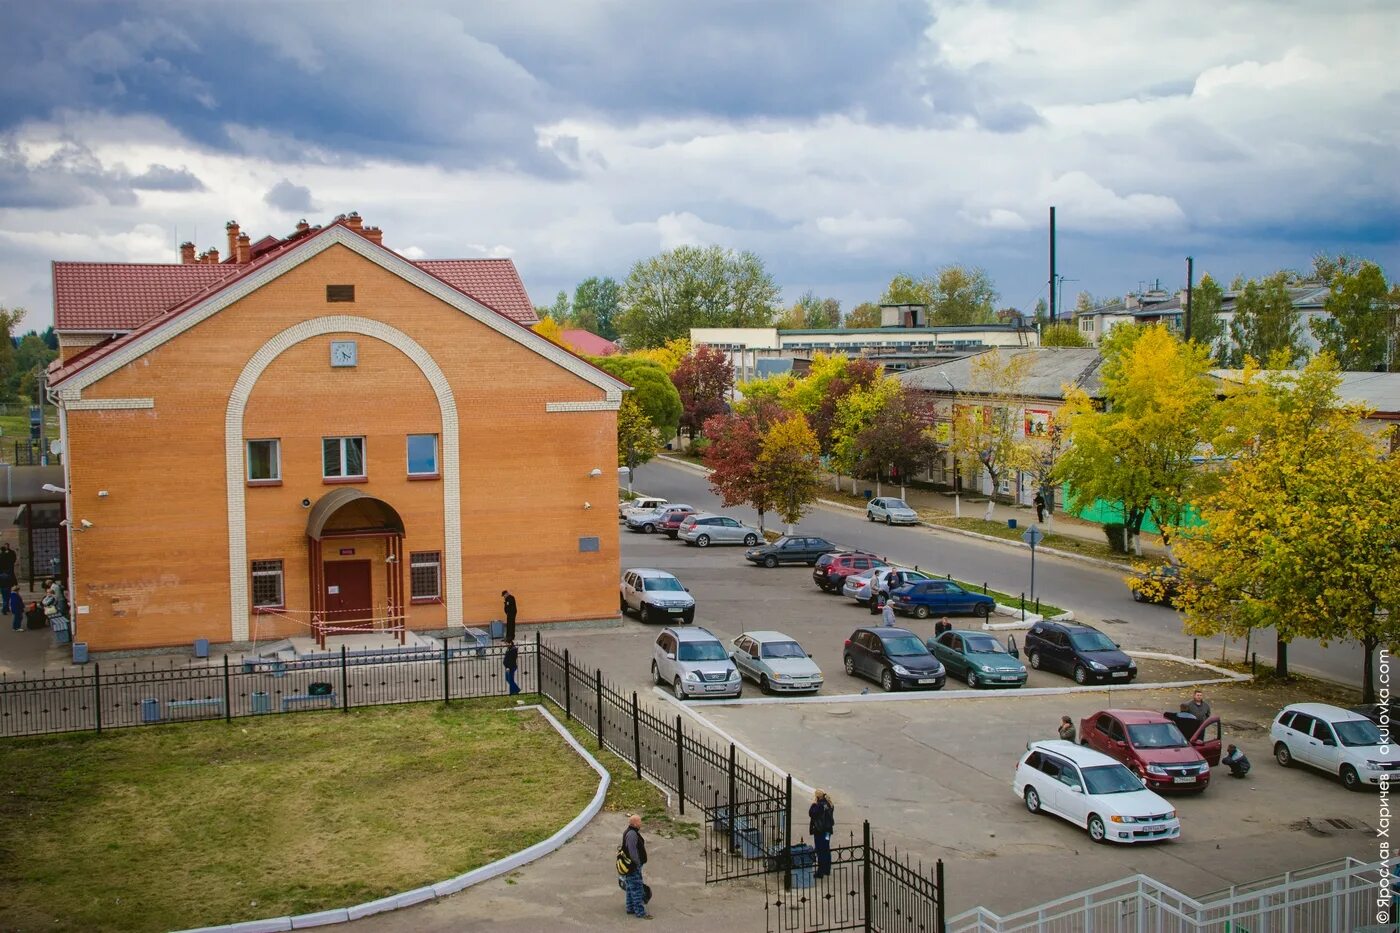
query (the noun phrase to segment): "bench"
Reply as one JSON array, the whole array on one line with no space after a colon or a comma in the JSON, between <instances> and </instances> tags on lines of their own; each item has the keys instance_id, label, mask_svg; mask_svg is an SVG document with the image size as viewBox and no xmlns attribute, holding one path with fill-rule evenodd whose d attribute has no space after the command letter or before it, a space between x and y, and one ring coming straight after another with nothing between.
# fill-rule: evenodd
<instances>
[{"instance_id":1,"label":"bench","mask_svg":"<svg viewBox=\"0 0 1400 933\"><path fill-rule=\"evenodd\" d=\"M167 715L179 710L200 710L207 709L216 710L221 713L223 709L223 698L205 698L203 699L195 699L167 701L166 706Z\"/></svg>"},{"instance_id":2,"label":"bench","mask_svg":"<svg viewBox=\"0 0 1400 933\"><path fill-rule=\"evenodd\" d=\"M336 703L337 696L335 692L323 694L311 694L291 695L282 697L280 703L282 712L286 712L290 706L298 706L304 704L311 704L322 701L328 701L333 707Z\"/></svg>"}]
</instances>

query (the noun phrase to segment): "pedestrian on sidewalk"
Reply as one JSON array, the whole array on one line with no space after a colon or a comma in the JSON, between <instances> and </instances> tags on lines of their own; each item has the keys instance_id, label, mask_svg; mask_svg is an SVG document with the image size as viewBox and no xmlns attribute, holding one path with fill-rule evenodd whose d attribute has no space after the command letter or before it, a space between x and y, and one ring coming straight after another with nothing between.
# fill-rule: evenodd
<instances>
[{"instance_id":1,"label":"pedestrian on sidewalk","mask_svg":"<svg viewBox=\"0 0 1400 933\"><path fill-rule=\"evenodd\" d=\"M515 638L517 603L515 598L508 590L503 590L502 593L506 627L505 638L507 642L513 642Z\"/></svg>"},{"instance_id":2,"label":"pedestrian on sidewalk","mask_svg":"<svg viewBox=\"0 0 1400 933\"><path fill-rule=\"evenodd\" d=\"M629 817L629 825L625 831L618 853L618 868L625 894L626 911L631 916L641 919L653 919L646 906L647 898L647 889L643 879L642 869L648 861L645 842L641 832L641 815L634 814Z\"/></svg>"},{"instance_id":3,"label":"pedestrian on sidewalk","mask_svg":"<svg viewBox=\"0 0 1400 933\"><path fill-rule=\"evenodd\" d=\"M830 838L834 830L834 805L824 790L816 789L814 797L814 801L809 808L809 828L814 840L817 858L817 868L813 877L818 878L829 876L831 872Z\"/></svg>"},{"instance_id":4,"label":"pedestrian on sidewalk","mask_svg":"<svg viewBox=\"0 0 1400 933\"><path fill-rule=\"evenodd\" d=\"M1033 501L1037 516L1037 521L1041 523L1045 522L1046 500L1042 492L1037 492Z\"/></svg>"},{"instance_id":5,"label":"pedestrian on sidewalk","mask_svg":"<svg viewBox=\"0 0 1400 933\"><path fill-rule=\"evenodd\" d=\"M8 542L0 544L0 596L6 609L8 605L8 598L12 589L17 587L16 567L17 563L17 555Z\"/></svg>"},{"instance_id":6,"label":"pedestrian on sidewalk","mask_svg":"<svg viewBox=\"0 0 1400 933\"><path fill-rule=\"evenodd\" d=\"M1058 735L1061 740L1073 743L1076 739L1076 730L1070 715L1062 715L1060 724L1058 728Z\"/></svg>"},{"instance_id":7,"label":"pedestrian on sidewalk","mask_svg":"<svg viewBox=\"0 0 1400 933\"><path fill-rule=\"evenodd\" d=\"M17 588L8 593L4 609L12 614L14 631L24 631L25 625L26 604Z\"/></svg>"},{"instance_id":8,"label":"pedestrian on sidewalk","mask_svg":"<svg viewBox=\"0 0 1400 933\"><path fill-rule=\"evenodd\" d=\"M518 650L513 640L508 640L506 650L503 656L503 666L505 670L505 675L509 690L509 695L514 696L521 692L516 680L516 674L518 666Z\"/></svg>"}]
</instances>

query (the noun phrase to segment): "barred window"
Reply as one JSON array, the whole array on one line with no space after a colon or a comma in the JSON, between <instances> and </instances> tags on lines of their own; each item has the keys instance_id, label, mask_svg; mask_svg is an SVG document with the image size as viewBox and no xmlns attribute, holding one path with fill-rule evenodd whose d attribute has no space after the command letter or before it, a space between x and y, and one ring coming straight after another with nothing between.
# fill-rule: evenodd
<instances>
[{"instance_id":1,"label":"barred window","mask_svg":"<svg viewBox=\"0 0 1400 933\"><path fill-rule=\"evenodd\" d=\"M441 552L415 552L410 555L410 583L412 599L431 599L440 598L441 594L440 574Z\"/></svg>"},{"instance_id":2,"label":"barred window","mask_svg":"<svg viewBox=\"0 0 1400 933\"><path fill-rule=\"evenodd\" d=\"M277 560L256 560L252 562L252 602L254 607L262 607L269 608L284 606L283 573L283 560Z\"/></svg>"}]
</instances>

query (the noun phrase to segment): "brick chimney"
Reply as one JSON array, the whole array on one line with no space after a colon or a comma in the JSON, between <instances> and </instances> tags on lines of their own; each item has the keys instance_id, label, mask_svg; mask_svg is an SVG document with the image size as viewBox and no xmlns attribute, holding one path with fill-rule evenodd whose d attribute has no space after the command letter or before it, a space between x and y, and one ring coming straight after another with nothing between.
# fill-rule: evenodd
<instances>
[{"instance_id":1,"label":"brick chimney","mask_svg":"<svg viewBox=\"0 0 1400 933\"><path fill-rule=\"evenodd\" d=\"M382 245L382 230L375 225L370 227L366 227L361 231L365 237L376 244Z\"/></svg>"},{"instance_id":2,"label":"brick chimney","mask_svg":"<svg viewBox=\"0 0 1400 933\"><path fill-rule=\"evenodd\" d=\"M296 223L296 233L304 233L310 230L310 225L307 220L303 218Z\"/></svg>"},{"instance_id":3,"label":"brick chimney","mask_svg":"<svg viewBox=\"0 0 1400 933\"><path fill-rule=\"evenodd\" d=\"M235 256L237 264L248 264L251 260L251 239L249 235L245 233L239 235L237 239Z\"/></svg>"},{"instance_id":4,"label":"brick chimney","mask_svg":"<svg viewBox=\"0 0 1400 933\"><path fill-rule=\"evenodd\" d=\"M360 232L362 229L362 219L357 212L351 212L346 218L346 226L353 231Z\"/></svg>"},{"instance_id":5,"label":"brick chimney","mask_svg":"<svg viewBox=\"0 0 1400 933\"><path fill-rule=\"evenodd\" d=\"M226 225L228 256L233 258L236 254L236 250L240 231L240 225L235 220L230 220Z\"/></svg>"},{"instance_id":6,"label":"brick chimney","mask_svg":"<svg viewBox=\"0 0 1400 933\"><path fill-rule=\"evenodd\" d=\"M220 263L219 252L216 248L211 248L202 256L202 261L209 264L216 264Z\"/></svg>"},{"instance_id":7,"label":"brick chimney","mask_svg":"<svg viewBox=\"0 0 1400 933\"><path fill-rule=\"evenodd\" d=\"M196 262L195 253L195 246L193 242L185 241L179 247L180 262L183 264L192 264Z\"/></svg>"}]
</instances>

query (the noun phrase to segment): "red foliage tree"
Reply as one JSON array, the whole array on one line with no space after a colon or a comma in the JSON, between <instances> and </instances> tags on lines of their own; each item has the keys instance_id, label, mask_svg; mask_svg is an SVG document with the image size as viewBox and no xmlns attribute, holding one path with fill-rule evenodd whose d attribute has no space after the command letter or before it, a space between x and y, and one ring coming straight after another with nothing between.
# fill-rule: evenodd
<instances>
[{"instance_id":1,"label":"red foliage tree","mask_svg":"<svg viewBox=\"0 0 1400 933\"><path fill-rule=\"evenodd\" d=\"M881 376L881 366L867 358L860 357L849 360L844 374L831 380L817 410L810 420L824 456L832 453L832 433L835 425L837 405L851 391L872 385Z\"/></svg>"},{"instance_id":2,"label":"red foliage tree","mask_svg":"<svg viewBox=\"0 0 1400 933\"><path fill-rule=\"evenodd\" d=\"M773 412L762 411L743 415L715 415L702 424L702 431L709 443L703 454L704 463L711 469L710 488L720 496L725 506L750 505L758 512L762 529L764 513L774 508L772 498L757 469L767 425L771 419L763 417Z\"/></svg>"},{"instance_id":3,"label":"red foliage tree","mask_svg":"<svg viewBox=\"0 0 1400 933\"><path fill-rule=\"evenodd\" d=\"M934 413L930 404L922 399L919 393L905 387L900 389L878 413L869 426L856 437L857 455L867 471L880 478L895 477L902 487L907 479L934 459L939 449L932 428Z\"/></svg>"},{"instance_id":4,"label":"red foliage tree","mask_svg":"<svg viewBox=\"0 0 1400 933\"><path fill-rule=\"evenodd\" d=\"M733 366L726 354L715 348L701 346L685 357L673 372L671 378L681 398L683 408L679 427L693 439L702 429L707 420L728 410L726 398L734 383Z\"/></svg>"}]
</instances>

